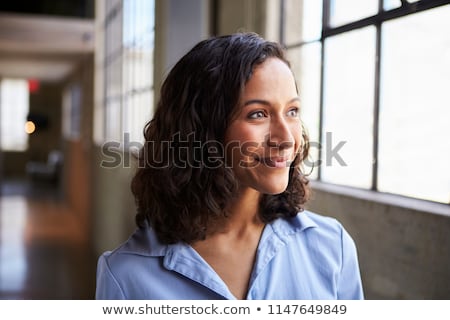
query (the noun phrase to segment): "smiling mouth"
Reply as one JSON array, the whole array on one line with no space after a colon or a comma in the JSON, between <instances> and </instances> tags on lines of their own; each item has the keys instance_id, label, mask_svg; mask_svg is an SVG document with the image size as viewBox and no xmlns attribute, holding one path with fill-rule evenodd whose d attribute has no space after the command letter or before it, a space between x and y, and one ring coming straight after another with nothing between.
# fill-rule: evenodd
<instances>
[{"instance_id":1,"label":"smiling mouth","mask_svg":"<svg viewBox=\"0 0 450 320\"><path fill-rule=\"evenodd\" d=\"M266 166L276 168L284 168L289 167L291 162L285 157L269 157L265 158L255 158L255 160L266 165Z\"/></svg>"}]
</instances>

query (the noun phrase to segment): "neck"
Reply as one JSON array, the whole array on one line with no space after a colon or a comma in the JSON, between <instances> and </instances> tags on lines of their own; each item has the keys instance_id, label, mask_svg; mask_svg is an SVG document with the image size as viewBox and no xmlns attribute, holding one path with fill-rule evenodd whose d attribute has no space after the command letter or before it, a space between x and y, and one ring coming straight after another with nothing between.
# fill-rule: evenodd
<instances>
[{"instance_id":1,"label":"neck","mask_svg":"<svg viewBox=\"0 0 450 320\"><path fill-rule=\"evenodd\" d=\"M227 220L227 224L224 228L223 232L227 233L230 232L235 232L239 234L244 233L250 229L253 229L255 226L260 228L263 224L259 217L259 202L261 194L257 191L248 187L247 189L238 191L238 194L229 205L227 209L229 213L229 219Z\"/></svg>"}]
</instances>

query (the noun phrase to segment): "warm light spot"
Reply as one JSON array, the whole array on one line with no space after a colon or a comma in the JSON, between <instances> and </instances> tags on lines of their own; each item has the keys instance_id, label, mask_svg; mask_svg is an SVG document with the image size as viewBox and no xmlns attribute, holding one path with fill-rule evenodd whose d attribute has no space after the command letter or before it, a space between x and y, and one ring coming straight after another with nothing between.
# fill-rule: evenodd
<instances>
[{"instance_id":1,"label":"warm light spot","mask_svg":"<svg viewBox=\"0 0 450 320\"><path fill-rule=\"evenodd\" d=\"M28 134L32 134L35 130L36 129L35 124L31 121L27 121L25 125L25 132Z\"/></svg>"}]
</instances>

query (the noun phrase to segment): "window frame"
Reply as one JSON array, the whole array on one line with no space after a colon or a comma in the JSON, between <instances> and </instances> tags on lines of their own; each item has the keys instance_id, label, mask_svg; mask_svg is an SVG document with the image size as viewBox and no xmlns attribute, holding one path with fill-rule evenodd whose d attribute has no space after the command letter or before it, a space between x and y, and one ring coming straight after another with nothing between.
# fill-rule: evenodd
<instances>
[{"instance_id":1,"label":"window frame","mask_svg":"<svg viewBox=\"0 0 450 320\"><path fill-rule=\"evenodd\" d=\"M372 149L373 157L371 177L372 177L370 189L359 188L326 182L322 181L322 166L317 166L317 178L313 182L313 186L326 191L332 191L347 194L355 192L360 196L364 195L365 199L378 200L389 197L389 203L394 199L399 199L399 203L405 204L404 199L410 200L416 204L417 202L430 204L429 210L437 213L449 215L448 208L449 203L445 203L423 199L410 197L399 194L392 194L383 192L378 190L379 135L380 105L381 60L382 44L382 26L385 22L442 6L450 4L450 0L422 0L410 3L406 1L401 1L401 7L388 10L383 9L384 0L378 0L378 10L377 14L334 27L330 25L330 16L331 0L323 0L322 5L322 30L320 38L310 41L299 41L287 44L286 41L286 0L280 0L279 15L279 42L283 45L286 50L300 48L308 44L320 42L321 46L321 50L319 113L319 118L318 139L321 144L323 140L324 107L325 55L325 42L328 38L348 32L370 26L376 27L375 59L374 68L375 68L373 114L373 144ZM323 153L322 148L318 148L318 158L321 162L323 158ZM380 194L387 195L380 198Z\"/></svg>"},{"instance_id":2,"label":"window frame","mask_svg":"<svg viewBox=\"0 0 450 320\"><path fill-rule=\"evenodd\" d=\"M134 100L138 100L148 93L151 96L149 108L149 121L154 108L153 94L154 95L153 65L154 39L155 28L153 19L152 36L152 51L149 63L152 67L148 71L150 74L151 83L141 84L134 78L130 78L130 74L134 77L139 61L131 61L129 56L134 54L136 50L143 48L139 41L146 32L143 30L131 30L133 34L126 34L124 29L126 21L129 17L125 17L125 4L134 0L117 0L113 1L103 1L105 15L103 23L104 48L102 69L103 93L103 99L101 115L103 143L113 140L121 143L124 151L128 151L129 147L134 143L129 143L128 139L131 132L125 131L130 129L129 121L132 121L135 104ZM113 128L109 126L110 117L117 118L117 127ZM130 13L136 15L135 4L128 4L134 11ZM112 108L117 108L117 114L113 114ZM110 90L115 86L114 93ZM141 132L144 124L140 125ZM155 4L153 1L153 11ZM132 36L126 39L125 37Z\"/></svg>"}]
</instances>

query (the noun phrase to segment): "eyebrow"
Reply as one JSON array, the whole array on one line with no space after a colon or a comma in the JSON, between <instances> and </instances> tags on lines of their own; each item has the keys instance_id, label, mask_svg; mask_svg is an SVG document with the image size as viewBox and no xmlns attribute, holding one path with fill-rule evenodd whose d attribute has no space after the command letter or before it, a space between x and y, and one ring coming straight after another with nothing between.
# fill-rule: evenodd
<instances>
[{"instance_id":1,"label":"eyebrow","mask_svg":"<svg viewBox=\"0 0 450 320\"><path fill-rule=\"evenodd\" d=\"M253 99L246 101L243 106L245 106L243 107L253 104L259 104L264 105L271 106L271 104L270 102L266 100L256 99ZM299 97L292 98L294 99L289 100L287 104L289 104L298 101L299 103L300 99Z\"/></svg>"}]
</instances>

